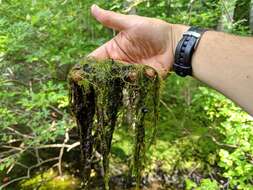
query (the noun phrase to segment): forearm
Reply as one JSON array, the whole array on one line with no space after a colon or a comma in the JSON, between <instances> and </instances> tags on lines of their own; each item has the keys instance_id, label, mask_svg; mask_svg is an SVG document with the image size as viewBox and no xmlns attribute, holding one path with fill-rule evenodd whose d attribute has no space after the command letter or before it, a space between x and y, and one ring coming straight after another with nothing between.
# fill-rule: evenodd
<instances>
[{"instance_id":1,"label":"forearm","mask_svg":"<svg viewBox=\"0 0 253 190\"><path fill-rule=\"evenodd\" d=\"M195 53L192 60L193 72L194 77L207 84L219 91L232 100L238 104L253 116L253 38L240 37L218 32L209 31L203 36Z\"/></svg>"},{"instance_id":2,"label":"forearm","mask_svg":"<svg viewBox=\"0 0 253 190\"><path fill-rule=\"evenodd\" d=\"M203 36L192 58L193 76L206 84L217 90L235 102L253 116L253 38L235 36L219 32L211 31L207 31ZM186 29L181 26L181 30ZM177 41L178 39L174 40Z\"/></svg>"}]
</instances>

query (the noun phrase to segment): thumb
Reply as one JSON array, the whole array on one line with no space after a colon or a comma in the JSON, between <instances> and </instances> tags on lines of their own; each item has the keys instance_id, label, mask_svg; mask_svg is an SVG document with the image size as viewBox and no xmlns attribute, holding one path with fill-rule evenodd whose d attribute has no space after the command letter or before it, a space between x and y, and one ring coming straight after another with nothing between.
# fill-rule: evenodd
<instances>
[{"instance_id":1,"label":"thumb","mask_svg":"<svg viewBox=\"0 0 253 190\"><path fill-rule=\"evenodd\" d=\"M91 12L92 14L96 19L98 21L105 26L119 31L124 30L130 27L133 23L133 16L129 15L124 15L119 13L115 13L115 12L102 9L96 5L94 3L91 8Z\"/></svg>"}]
</instances>

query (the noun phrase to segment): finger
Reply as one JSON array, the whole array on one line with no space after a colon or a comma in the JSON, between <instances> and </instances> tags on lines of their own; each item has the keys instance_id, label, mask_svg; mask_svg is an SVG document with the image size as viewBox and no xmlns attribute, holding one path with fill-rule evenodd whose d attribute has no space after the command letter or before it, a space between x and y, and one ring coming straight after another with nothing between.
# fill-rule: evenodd
<instances>
[{"instance_id":1,"label":"finger","mask_svg":"<svg viewBox=\"0 0 253 190\"><path fill-rule=\"evenodd\" d=\"M102 9L96 5L92 5L91 10L92 14L99 22L105 26L119 31L124 30L128 28L130 28L134 21L133 20L131 15L125 15Z\"/></svg>"},{"instance_id":2,"label":"finger","mask_svg":"<svg viewBox=\"0 0 253 190\"><path fill-rule=\"evenodd\" d=\"M110 59L117 60L122 60L123 57L122 52L120 52L118 47L114 39L111 39L111 40L107 42L98 48L87 56L98 60Z\"/></svg>"},{"instance_id":3,"label":"finger","mask_svg":"<svg viewBox=\"0 0 253 190\"><path fill-rule=\"evenodd\" d=\"M125 53L119 48L118 43L116 43L115 36L115 38L114 38L107 42L103 45L98 48L88 55L88 57L89 57L99 60L109 59L118 60L129 62L129 59L127 58Z\"/></svg>"},{"instance_id":4,"label":"finger","mask_svg":"<svg viewBox=\"0 0 253 190\"><path fill-rule=\"evenodd\" d=\"M94 51L87 56L89 58L93 58L99 60L110 59L110 56L107 50L106 46L107 46L109 42L106 43L98 48L94 50Z\"/></svg>"}]
</instances>

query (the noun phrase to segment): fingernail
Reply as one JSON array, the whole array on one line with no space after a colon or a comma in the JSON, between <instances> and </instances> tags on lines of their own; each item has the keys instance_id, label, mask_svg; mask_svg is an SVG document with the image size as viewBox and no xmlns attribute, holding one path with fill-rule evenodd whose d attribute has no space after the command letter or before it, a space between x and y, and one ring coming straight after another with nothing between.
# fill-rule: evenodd
<instances>
[{"instance_id":1,"label":"fingernail","mask_svg":"<svg viewBox=\"0 0 253 190\"><path fill-rule=\"evenodd\" d=\"M95 4L94 3L91 7L91 11L94 13L100 8Z\"/></svg>"}]
</instances>

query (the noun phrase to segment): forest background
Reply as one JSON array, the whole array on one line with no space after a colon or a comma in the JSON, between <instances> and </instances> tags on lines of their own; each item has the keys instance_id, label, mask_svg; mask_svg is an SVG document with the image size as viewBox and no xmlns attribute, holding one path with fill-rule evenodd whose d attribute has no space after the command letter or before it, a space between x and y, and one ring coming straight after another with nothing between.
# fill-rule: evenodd
<instances>
[{"instance_id":1,"label":"forest background","mask_svg":"<svg viewBox=\"0 0 253 190\"><path fill-rule=\"evenodd\" d=\"M95 3L107 9L127 14L135 14L162 19L168 22L199 26L244 36L251 36L253 32L253 0L95 0L0 0L0 151L0 189L78 189L80 181L78 178L80 163L78 135L74 119L70 114L68 99L67 75L70 68L86 55L115 35L114 31L105 28L95 21L90 14L90 6ZM246 113L222 95L199 82L191 78L182 79L173 74L166 81L162 91L162 96L160 104L160 118L156 142L148 152L145 172L149 182L156 179L164 189L238 189L249 190L253 189L253 118ZM112 149L111 176L117 176L127 171L125 164L131 152L129 141L128 129L121 129L114 136L114 143Z\"/></svg>"}]
</instances>

